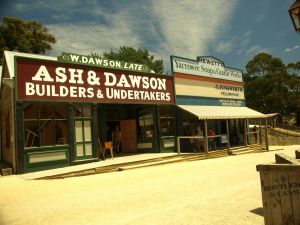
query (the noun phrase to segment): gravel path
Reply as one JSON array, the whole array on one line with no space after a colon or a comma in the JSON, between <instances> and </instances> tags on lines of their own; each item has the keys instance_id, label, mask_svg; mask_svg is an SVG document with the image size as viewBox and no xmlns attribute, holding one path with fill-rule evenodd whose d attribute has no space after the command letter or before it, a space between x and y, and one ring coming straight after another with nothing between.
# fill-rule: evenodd
<instances>
[{"instance_id":1,"label":"gravel path","mask_svg":"<svg viewBox=\"0 0 300 225\"><path fill-rule=\"evenodd\" d=\"M300 149L300 145L284 147L285 150L262 153L256 153L190 162L184 162L125 171L56 180L24 180L17 176L0 177L0 225L32 225L89 224L111 225L115 224L126 225L143 224L160 225L227 225L263 225L262 207L259 174L256 170L256 164L274 162L276 153L281 152L294 157L294 149Z\"/></svg>"}]
</instances>

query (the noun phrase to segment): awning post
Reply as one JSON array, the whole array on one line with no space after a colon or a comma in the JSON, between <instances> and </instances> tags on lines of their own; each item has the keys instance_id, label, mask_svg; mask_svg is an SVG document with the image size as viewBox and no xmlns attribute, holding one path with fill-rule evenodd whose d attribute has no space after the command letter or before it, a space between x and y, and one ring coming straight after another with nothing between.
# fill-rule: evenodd
<instances>
[{"instance_id":1,"label":"awning post","mask_svg":"<svg viewBox=\"0 0 300 225\"><path fill-rule=\"evenodd\" d=\"M243 125L244 123L243 130L244 142L244 146L247 146L247 124L246 120L248 119L244 118L246 119L243 119Z\"/></svg>"},{"instance_id":2,"label":"awning post","mask_svg":"<svg viewBox=\"0 0 300 225\"><path fill-rule=\"evenodd\" d=\"M259 138L261 147L262 149L262 127L261 120L259 120Z\"/></svg>"},{"instance_id":3,"label":"awning post","mask_svg":"<svg viewBox=\"0 0 300 225\"><path fill-rule=\"evenodd\" d=\"M230 149L229 151L230 147L230 143L229 139L230 141L229 127L229 120L226 120L226 125L227 139L227 144L228 154L230 154Z\"/></svg>"},{"instance_id":4,"label":"awning post","mask_svg":"<svg viewBox=\"0 0 300 225\"><path fill-rule=\"evenodd\" d=\"M208 143L207 128L207 120L204 120L204 145L206 155L208 152Z\"/></svg>"}]
</instances>

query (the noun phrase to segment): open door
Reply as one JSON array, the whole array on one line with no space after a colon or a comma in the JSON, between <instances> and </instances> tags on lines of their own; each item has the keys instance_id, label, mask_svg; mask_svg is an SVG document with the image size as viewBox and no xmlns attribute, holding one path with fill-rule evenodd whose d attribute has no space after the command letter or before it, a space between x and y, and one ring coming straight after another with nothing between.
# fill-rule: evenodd
<instances>
[{"instance_id":1,"label":"open door","mask_svg":"<svg viewBox=\"0 0 300 225\"><path fill-rule=\"evenodd\" d=\"M137 135L136 120L123 120L121 121L120 122L120 128L122 135L122 142L121 151L124 153L133 152L137 152Z\"/></svg>"}]
</instances>

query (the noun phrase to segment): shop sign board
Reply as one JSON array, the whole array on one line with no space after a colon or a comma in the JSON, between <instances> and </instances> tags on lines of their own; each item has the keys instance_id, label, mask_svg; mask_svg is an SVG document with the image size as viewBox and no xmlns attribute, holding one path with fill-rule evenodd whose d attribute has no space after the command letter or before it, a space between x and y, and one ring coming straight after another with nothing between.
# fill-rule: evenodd
<instances>
[{"instance_id":1,"label":"shop sign board","mask_svg":"<svg viewBox=\"0 0 300 225\"><path fill-rule=\"evenodd\" d=\"M87 66L51 61L24 58L16 57L17 99L23 101L47 101L70 102L114 103L169 104L175 104L173 85L173 77L171 76L112 69Z\"/></svg>"},{"instance_id":2,"label":"shop sign board","mask_svg":"<svg viewBox=\"0 0 300 225\"><path fill-rule=\"evenodd\" d=\"M57 57L57 61L62 62L76 64L86 65L100 67L110 68L114 69L118 69L143 72L150 73L154 72L147 66L142 64L121 61L119 60L115 60L98 57L92 56L88 56L71 53L62 53L62 55Z\"/></svg>"},{"instance_id":3,"label":"shop sign board","mask_svg":"<svg viewBox=\"0 0 300 225\"><path fill-rule=\"evenodd\" d=\"M220 98L235 99L239 99L243 100L245 99L244 94L244 88L241 84L236 82L232 82L233 84L230 82L223 83L217 82L210 82L199 80L191 79L187 79L176 77L175 78L175 82L176 94L179 95L187 96L202 97Z\"/></svg>"},{"instance_id":4,"label":"shop sign board","mask_svg":"<svg viewBox=\"0 0 300 225\"><path fill-rule=\"evenodd\" d=\"M188 59L175 56L171 56L171 65L173 73L189 74L198 76L202 76L212 78L227 80L239 82L243 82L242 74L242 70L232 69L234 68L225 67L224 63L221 61L213 57L198 57L197 60Z\"/></svg>"}]
</instances>

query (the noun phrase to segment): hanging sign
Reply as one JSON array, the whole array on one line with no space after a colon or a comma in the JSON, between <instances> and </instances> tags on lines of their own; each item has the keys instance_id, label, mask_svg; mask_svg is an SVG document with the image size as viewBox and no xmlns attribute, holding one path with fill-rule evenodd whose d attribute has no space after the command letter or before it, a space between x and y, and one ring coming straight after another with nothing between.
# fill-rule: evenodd
<instances>
[{"instance_id":1,"label":"hanging sign","mask_svg":"<svg viewBox=\"0 0 300 225\"><path fill-rule=\"evenodd\" d=\"M54 61L50 61L22 58L17 58L17 94L18 100L31 101L89 102L98 103L112 102L110 103L133 103L156 104L174 104L175 100L173 86L173 77L165 75L159 75L155 74L102 68L82 66L83 65L68 64Z\"/></svg>"},{"instance_id":2,"label":"hanging sign","mask_svg":"<svg viewBox=\"0 0 300 225\"><path fill-rule=\"evenodd\" d=\"M58 62L65 62L75 64L88 65L92 66L109 68L126 70L144 72L148 73L152 73L151 69L148 66L141 64L129 62L126 62L118 60L114 60L98 57L92 56L88 56L71 53L62 53L62 55L57 57Z\"/></svg>"}]
</instances>

